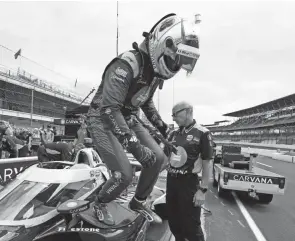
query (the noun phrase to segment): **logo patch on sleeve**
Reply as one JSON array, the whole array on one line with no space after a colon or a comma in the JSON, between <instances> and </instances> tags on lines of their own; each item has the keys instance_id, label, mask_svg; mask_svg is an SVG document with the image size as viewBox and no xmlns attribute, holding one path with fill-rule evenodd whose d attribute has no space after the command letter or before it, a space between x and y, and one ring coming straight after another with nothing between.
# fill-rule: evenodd
<instances>
[{"instance_id":1,"label":"logo patch on sleeve","mask_svg":"<svg viewBox=\"0 0 295 241\"><path fill-rule=\"evenodd\" d=\"M122 78L126 78L127 74L127 72L123 69L119 67L115 70L115 73L119 76L124 77Z\"/></svg>"}]
</instances>

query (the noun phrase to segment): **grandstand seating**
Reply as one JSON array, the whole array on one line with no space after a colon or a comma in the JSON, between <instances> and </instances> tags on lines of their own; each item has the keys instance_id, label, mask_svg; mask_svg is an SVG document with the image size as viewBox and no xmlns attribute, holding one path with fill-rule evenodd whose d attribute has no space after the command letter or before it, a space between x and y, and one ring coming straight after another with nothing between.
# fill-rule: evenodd
<instances>
[{"instance_id":1,"label":"grandstand seating","mask_svg":"<svg viewBox=\"0 0 295 241\"><path fill-rule=\"evenodd\" d=\"M219 140L224 140L239 141L255 143L280 144L287 144L291 145L295 144L295 94L262 104L258 106L226 114L224 116L238 117L239 119L226 126L214 126L209 128L213 135L214 139ZM266 111L261 112L261 109L265 109Z\"/></svg>"},{"instance_id":2,"label":"grandstand seating","mask_svg":"<svg viewBox=\"0 0 295 241\"><path fill-rule=\"evenodd\" d=\"M31 112L32 90L0 80L0 108L5 109L23 112L29 113ZM69 109L79 106L72 102L59 98L39 92L34 91L33 96L33 113L40 115L53 117L60 118L64 117L65 111L65 106Z\"/></svg>"},{"instance_id":3,"label":"grandstand seating","mask_svg":"<svg viewBox=\"0 0 295 241\"><path fill-rule=\"evenodd\" d=\"M29 73L19 68L17 72L14 71L3 67L4 66L0 66L0 75L11 78L15 79L21 82L25 82L31 85L40 87L51 91L60 95L68 97L81 101L83 100L81 97L69 91L64 91L62 87L56 86Z\"/></svg>"}]
</instances>

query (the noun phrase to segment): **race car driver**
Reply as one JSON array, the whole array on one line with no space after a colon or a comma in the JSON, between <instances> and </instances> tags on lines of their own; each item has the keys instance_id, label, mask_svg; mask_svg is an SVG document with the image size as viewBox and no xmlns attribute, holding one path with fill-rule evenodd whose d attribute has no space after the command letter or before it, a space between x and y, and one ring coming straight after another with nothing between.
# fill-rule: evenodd
<instances>
[{"instance_id":1,"label":"race car driver","mask_svg":"<svg viewBox=\"0 0 295 241\"><path fill-rule=\"evenodd\" d=\"M168 139L178 150L177 154L171 153L169 160L169 165L167 169L167 178L166 199L169 227L175 238L175 241L204 241L204 237L200 219L201 207L204 203L209 180L209 165L213 152L213 143L210 131L206 128L197 124L193 117L193 106L186 102L180 102L173 107L172 114L173 120L179 125L179 129L169 134ZM202 171L202 178L200 183L198 174Z\"/></svg>"},{"instance_id":2,"label":"race car driver","mask_svg":"<svg viewBox=\"0 0 295 241\"><path fill-rule=\"evenodd\" d=\"M151 192L161 170L163 163L167 162L167 158L159 146L144 127L138 122L136 117L140 107L148 119L164 136L168 128L156 109L152 99L157 88L161 88L164 81L169 79L176 75L183 68L188 74L192 72L199 57L199 42L198 33L199 21L198 16L191 21L178 17L175 13L164 16L149 32L142 33L145 39L139 46L133 42L133 50L122 53L108 64L104 71L100 85L91 103L88 115L87 124L90 135L100 155L112 173L112 177L106 182L96 197L94 209L98 219L108 225L114 225L113 218L107 207L107 203L117 198L132 181L132 169L124 149L132 154L142 164L143 168L137 187L135 195L129 204L129 208L144 215L149 221L161 222L160 218L145 205L145 200Z\"/></svg>"}]
</instances>

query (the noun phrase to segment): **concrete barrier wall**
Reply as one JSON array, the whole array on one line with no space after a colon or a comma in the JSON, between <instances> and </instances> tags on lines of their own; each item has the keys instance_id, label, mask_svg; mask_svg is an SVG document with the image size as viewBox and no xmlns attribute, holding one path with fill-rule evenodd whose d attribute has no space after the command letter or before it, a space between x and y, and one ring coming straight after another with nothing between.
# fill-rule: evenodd
<instances>
[{"instance_id":1,"label":"concrete barrier wall","mask_svg":"<svg viewBox=\"0 0 295 241\"><path fill-rule=\"evenodd\" d=\"M250 147L264 149L270 149L274 150L278 149L288 151L294 150L295 152L295 145L290 145L278 144L274 144L256 143L240 142L222 141L215 141L217 145L218 144L234 144L236 145Z\"/></svg>"},{"instance_id":2,"label":"concrete barrier wall","mask_svg":"<svg viewBox=\"0 0 295 241\"><path fill-rule=\"evenodd\" d=\"M271 145L271 148L272 149L267 149L270 145L264 144L249 143L229 142L224 142L220 143L220 142L216 144L222 145L223 144L233 144L237 145L242 146L242 153L250 154L251 153L257 153L258 155L265 156L271 158L275 160L287 162L291 163L295 163L295 156L285 155L283 154L287 152L287 151L286 147L283 148L279 145ZM294 150L294 146L290 146L289 148L291 148L288 150ZM250 146L246 147L245 146L249 144L249 145ZM259 147L263 147L264 149L259 148ZM220 149L220 146L219 147L218 149Z\"/></svg>"},{"instance_id":3,"label":"concrete barrier wall","mask_svg":"<svg viewBox=\"0 0 295 241\"><path fill-rule=\"evenodd\" d=\"M294 163L295 157L293 156L283 155L280 153L274 153L272 157L273 159L282 161L287 162Z\"/></svg>"}]
</instances>

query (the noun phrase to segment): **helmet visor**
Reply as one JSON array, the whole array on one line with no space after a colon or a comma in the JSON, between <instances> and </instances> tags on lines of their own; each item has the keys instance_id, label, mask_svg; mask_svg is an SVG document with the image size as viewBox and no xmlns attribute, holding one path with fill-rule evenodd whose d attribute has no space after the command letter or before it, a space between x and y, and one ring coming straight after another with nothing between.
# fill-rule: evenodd
<instances>
[{"instance_id":1,"label":"helmet visor","mask_svg":"<svg viewBox=\"0 0 295 241\"><path fill-rule=\"evenodd\" d=\"M199 48L199 24L200 22L199 15L196 15L194 20L188 20L182 19L181 24L181 38L175 39L168 38L166 41L166 49L164 55L171 57L166 59L166 63L170 70L173 65L173 69L179 69L181 68L185 70L189 73L193 71L197 61L200 55Z\"/></svg>"},{"instance_id":2,"label":"helmet visor","mask_svg":"<svg viewBox=\"0 0 295 241\"><path fill-rule=\"evenodd\" d=\"M177 56L179 59L179 65L185 70L189 72L192 72L198 59L200 55L199 53L199 49L195 47L192 47L191 44L179 44L177 47Z\"/></svg>"},{"instance_id":3,"label":"helmet visor","mask_svg":"<svg viewBox=\"0 0 295 241\"><path fill-rule=\"evenodd\" d=\"M181 34L182 38L181 43L177 45L177 54L178 54L180 58L180 62L183 69L187 70L187 72L192 72L198 59L200 55L199 50L199 42L200 24L201 20L200 19L200 15L198 14L196 15L195 15L194 19L182 19L181 24Z\"/></svg>"},{"instance_id":4,"label":"helmet visor","mask_svg":"<svg viewBox=\"0 0 295 241\"><path fill-rule=\"evenodd\" d=\"M172 50L167 55L167 50L164 56L165 62L169 69L172 70L177 71L181 68L187 71L188 72L192 72L199 57L200 56L199 51L198 44L197 40L190 40L185 42L187 43L185 44L179 43L177 46L173 45L173 47L168 49Z\"/></svg>"}]
</instances>

